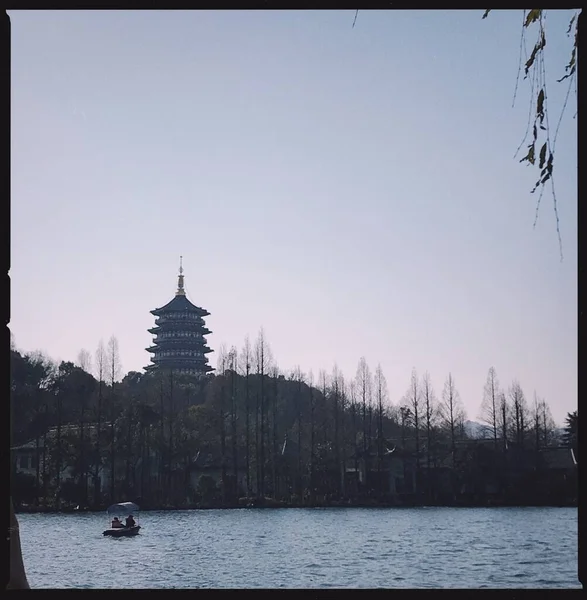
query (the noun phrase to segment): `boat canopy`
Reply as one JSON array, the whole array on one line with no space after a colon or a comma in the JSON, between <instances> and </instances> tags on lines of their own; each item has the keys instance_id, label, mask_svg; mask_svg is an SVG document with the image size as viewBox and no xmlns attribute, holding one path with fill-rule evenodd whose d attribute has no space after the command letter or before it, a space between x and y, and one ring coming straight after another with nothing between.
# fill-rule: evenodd
<instances>
[{"instance_id":1,"label":"boat canopy","mask_svg":"<svg viewBox=\"0 0 587 600\"><path fill-rule=\"evenodd\" d=\"M107 510L108 514L121 514L128 515L134 512L139 512L139 506L132 502L122 502L124 503L119 503L111 505Z\"/></svg>"}]
</instances>

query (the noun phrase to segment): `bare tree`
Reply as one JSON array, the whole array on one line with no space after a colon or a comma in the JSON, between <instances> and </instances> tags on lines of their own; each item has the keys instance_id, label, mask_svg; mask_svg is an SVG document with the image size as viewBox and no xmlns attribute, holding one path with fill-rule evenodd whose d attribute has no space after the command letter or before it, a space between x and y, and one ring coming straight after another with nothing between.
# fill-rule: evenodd
<instances>
[{"instance_id":1,"label":"bare tree","mask_svg":"<svg viewBox=\"0 0 587 600\"><path fill-rule=\"evenodd\" d=\"M227 368L228 360L228 351L226 343L222 342L219 346L216 355L216 370L218 375L224 375Z\"/></svg>"},{"instance_id":2,"label":"bare tree","mask_svg":"<svg viewBox=\"0 0 587 600\"><path fill-rule=\"evenodd\" d=\"M97 415L96 432L96 453L94 483L94 503L96 506L100 504L101 490L101 480L100 469L102 464L101 449L102 408L103 400L103 389L106 372L106 353L102 339L100 340L95 354L96 374L98 381Z\"/></svg>"},{"instance_id":3,"label":"bare tree","mask_svg":"<svg viewBox=\"0 0 587 600\"><path fill-rule=\"evenodd\" d=\"M238 460L237 437L237 406L236 381L235 377L237 369L237 350L233 345L229 353L230 377L230 386L231 390L230 394L231 400L231 438L232 464L234 487L233 493L236 494L238 490Z\"/></svg>"},{"instance_id":4,"label":"bare tree","mask_svg":"<svg viewBox=\"0 0 587 600\"><path fill-rule=\"evenodd\" d=\"M119 344L117 339L115 336L111 336L108 342L108 347L107 351L108 355L108 372L111 385L119 381L122 370L121 360L120 359Z\"/></svg>"},{"instance_id":5,"label":"bare tree","mask_svg":"<svg viewBox=\"0 0 587 600\"><path fill-rule=\"evenodd\" d=\"M57 377L55 394L56 404L56 416L57 420L56 435L56 490L57 508L59 509L61 501L61 485L62 463L62 407L63 385L63 367L65 363L62 362L57 369Z\"/></svg>"},{"instance_id":6,"label":"bare tree","mask_svg":"<svg viewBox=\"0 0 587 600\"><path fill-rule=\"evenodd\" d=\"M346 421L347 399L345 381L343 375L339 373L340 374L336 377L337 387L337 392L339 393L340 403L340 437L341 443L339 446L341 449L339 454L341 461L340 465L341 473L340 495L345 498L346 494L346 443L346 429L345 425Z\"/></svg>"},{"instance_id":7,"label":"bare tree","mask_svg":"<svg viewBox=\"0 0 587 600\"><path fill-rule=\"evenodd\" d=\"M302 386L304 379L304 377L299 366L297 366L293 375L294 380L297 381L296 407L297 415L297 493L300 503L303 502L303 487L302 464Z\"/></svg>"},{"instance_id":8,"label":"bare tree","mask_svg":"<svg viewBox=\"0 0 587 600\"><path fill-rule=\"evenodd\" d=\"M417 373L414 368L412 371L410 385L404 399L406 404L410 409L415 431L415 446L416 470L419 476L420 464L420 436L421 420L422 404L421 391Z\"/></svg>"},{"instance_id":9,"label":"bare tree","mask_svg":"<svg viewBox=\"0 0 587 600\"><path fill-rule=\"evenodd\" d=\"M272 449L271 456L272 480L273 498L277 498L278 494L278 476L277 471L278 449L278 422L277 407L279 391L279 369L275 365L271 370L270 376L273 383L271 397L271 413Z\"/></svg>"},{"instance_id":10,"label":"bare tree","mask_svg":"<svg viewBox=\"0 0 587 600\"><path fill-rule=\"evenodd\" d=\"M534 447L537 452L540 449L541 443L541 417L540 404L535 390L534 392L534 401L532 415L532 421L534 437Z\"/></svg>"},{"instance_id":11,"label":"bare tree","mask_svg":"<svg viewBox=\"0 0 587 600\"><path fill-rule=\"evenodd\" d=\"M355 476L356 474L358 478L359 468L358 456L359 452L359 446L357 441L358 433L358 415L359 409L357 399L356 384L356 380L351 380L349 386L349 396L351 419L351 428L352 442Z\"/></svg>"},{"instance_id":12,"label":"bare tree","mask_svg":"<svg viewBox=\"0 0 587 600\"><path fill-rule=\"evenodd\" d=\"M271 363L271 359L270 350L266 341L263 327L259 332L255 347L256 370L260 380L259 393L258 397L259 416L259 441L257 458L258 468L258 496L264 499L265 493L264 489L265 483L265 448L266 426L265 406L266 402L265 393L265 378Z\"/></svg>"},{"instance_id":13,"label":"bare tree","mask_svg":"<svg viewBox=\"0 0 587 600\"><path fill-rule=\"evenodd\" d=\"M368 381L367 394L368 418L367 436L368 444L367 443L369 456L371 452L371 448L373 444L374 437L373 432L373 423L374 401L374 383L372 374L369 371L369 377Z\"/></svg>"},{"instance_id":14,"label":"bare tree","mask_svg":"<svg viewBox=\"0 0 587 600\"><path fill-rule=\"evenodd\" d=\"M451 452L454 465L456 450L456 441L459 425L464 421L465 413L459 394L456 388L453 376L449 373L445 383L442 397L442 401L439 407L439 413L443 424L450 434Z\"/></svg>"},{"instance_id":15,"label":"bare tree","mask_svg":"<svg viewBox=\"0 0 587 600\"><path fill-rule=\"evenodd\" d=\"M367 363L365 357L361 357L357 368L356 381L357 387L361 398L362 414L363 438L363 451L364 459L367 460L368 442L367 404L370 397L371 385L371 374Z\"/></svg>"},{"instance_id":16,"label":"bare tree","mask_svg":"<svg viewBox=\"0 0 587 600\"><path fill-rule=\"evenodd\" d=\"M508 448L509 416L510 412L506 394L503 391L499 393L499 408L498 419L499 417L498 425L502 438L503 449L505 452Z\"/></svg>"},{"instance_id":17,"label":"bare tree","mask_svg":"<svg viewBox=\"0 0 587 600\"><path fill-rule=\"evenodd\" d=\"M220 388L218 391L220 399L218 421L219 425L220 437L221 465L221 491L223 504L226 504L227 490L227 476L226 453L226 418L225 407L226 383L226 377L229 360L229 355L224 346L219 354L219 361L218 366L220 377Z\"/></svg>"},{"instance_id":18,"label":"bare tree","mask_svg":"<svg viewBox=\"0 0 587 600\"><path fill-rule=\"evenodd\" d=\"M314 502L315 483L314 479L315 469L315 412L316 400L314 392L314 376L312 371L310 370L308 377L308 388L310 417L310 446L309 469L309 487L310 505Z\"/></svg>"},{"instance_id":19,"label":"bare tree","mask_svg":"<svg viewBox=\"0 0 587 600\"><path fill-rule=\"evenodd\" d=\"M434 419L436 415L436 399L429 373L425 372L422 378L422 385L421 385L423 405L424 415L424 426L426 437L426 457L428 478L430 476L430 472L432 460L432 452Z\"/></svg>"},{"instance_id":20,"label":"bare tree","mask_svg":"<svg viewBox=\"0 0 587 600\"><path fill-rule=\"evenodd\" d=\"M80 410L79 419L79 442L80 446L79 476L81 481L82 491L82 504L87 507L88 499L88 474L89 468L86 458L86 442L85 438L86 416L86 412L88 400L87 393L88 390L84 379L79 389L79 406ZM87 350L82 349L78 355L78 361L79 367L86 373L91 374L91 356Z\"/></svg>"},{"instance_id":21,"label":"bare tree","mask_svg":"<svg viewBox=\"0 0 587 600\"><path fill-rule=\"evenodd\" d=\"M494 369L492 366L489 370L483 391L483 401L481 404L481 414L480 419L486 426L486 431L488 431L493 439L495 448L497 449L497 441L499 430L499 383Z\"/></svg>"},{"instance_id":22,"label":"bare tree","mask_svg":"<svg viewBox=\"0 0 587 600\"><path fill-rule=\"evenodd\" d=\"M410 407L406 405L399 406L400 418L401 435L402 447L402 453L405 455L407 451L407 442L406 437L407 427L411 424L413 415ZM407 464L404 457L403 464L403 472L404 486L407 479Z\"/></svg>"},{"instance_id":23,"label":"bare tree","mask_svg":"<svg viewBox=\"0 0 587 600\"><path fill-rule=\"evenodd\" d=\"M92 374L92 358L90 353L85 349L81 349L78 354L77 361L78 366L87 373Z\"/></svg>"},{"instance_id":24,"label":"bare tree","mask_svg":"<svg viewBox=\"0 0 587 600\"><path fill-rule=\"evenodd\" d=\"M108 373L111 387L110 392L110 420L111 442L111 450L110 455L111 463L110 467L111 481L110 490L111 502L114 503L115 499L115 488L116 484L115 471L115 466L116 450L115 445L116 441L115 420L116 422L115 386L120 377L121 367L118 341L115 336L111 336L108 342L107 353L108 369Z\"/></svg>"},{"instance_id":25,"label":"bare tree","mask_svg":"<svg viewBox=\"0 0 587 600\"><path fill-rule=\"evenodd\" d=\"M249 380L251 368L252 355L249 337L246 336L243 348L241 352L241 360L244 365L245 377L245 451L246 475L247 497L249 497L251 493L250 468L250 384Z\"/></svg>"},{"instance_id":26,"label":"bare tree","mask_svg":"<svg viewBox=\"0 0 587 600\"><path fill-rule=\"evenodd\" d=\"M334 436L334 446L335 458L337 470L341 470L341 403L342 405L341 398L341 375L336 363L333 368L333 372L331 377L332 385L333 414ZM339 497L344 486L344 472L343 470L338 486L337 492ZM344 419L344 408L343 410L343 421Z\"/></svg>"},{"instance_id":27,"label":"bare tree","mask_svg":"<svg viewBox=\"0 0 587 600\"><path fill-rule=\"evenodd\" d=\"M531 415L532 423L532 428L534 435L534 445L536 450L547 447L551 444L554 438L554 434L556 427L551 415L550 409L546 400L539 398L534 391L534 402Z\"/></svg>"},{"instance_id":28,"label":"bare tree","mask_svg":"<svg viewBox=\"0 0 587 600\"><path fill-rule=\"evenodd\" d=\"M541 420L543 439L543 446L547 447L557 442L556 425L552 416L549 405L545 399L542 399L540 403Z\"/></svg>"},{"instance_id":29,"label":"bare tree","mask_svg":"<svg viewBox=\"0 0 587 600\"><path fill-rule=\"evenodd\" d=\"M379 494L383 494L382 483L383 460L384 450L383 420L384 418L384 407L387 397L387 383L380 364L378 364L375 374L375 382L377 405L377 459L378 481Z\"/></svg>"},{"instance_id":30,"label":"bare tree","mask_svg":"<svg viewBox=\"0 0 587 600\"><path fill-rule=\"evenodd\" d=\"M513 420L512 426L513 428L512 432L517 443L520 447L524 446L526 435L529 415L525 398L524 393L518 381L514 380L509 390Z\"/></svg>"}]
</instances>

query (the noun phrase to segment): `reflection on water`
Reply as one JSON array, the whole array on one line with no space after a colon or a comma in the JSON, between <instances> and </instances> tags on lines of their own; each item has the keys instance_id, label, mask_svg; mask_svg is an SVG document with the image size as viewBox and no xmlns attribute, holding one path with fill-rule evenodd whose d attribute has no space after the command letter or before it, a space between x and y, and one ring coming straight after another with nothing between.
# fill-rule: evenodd
<instances>
[{"instance_id":1,"label":"reflection on water","mask_svg":"<svg viewBox=\"0 0 587 600\"><path fill-rule=\"evenodd\" d=\"M442 508L401 509L265 509L150 512L141 513L141 535L130 538L108 538L101 535L108 522L105 514L19 514L24 559L30 586L48 588L192 588L196 587L347 588L553 588L580 587L577 577L577 508L502 508L468 509Z\"/></svg>"}]
</instances>

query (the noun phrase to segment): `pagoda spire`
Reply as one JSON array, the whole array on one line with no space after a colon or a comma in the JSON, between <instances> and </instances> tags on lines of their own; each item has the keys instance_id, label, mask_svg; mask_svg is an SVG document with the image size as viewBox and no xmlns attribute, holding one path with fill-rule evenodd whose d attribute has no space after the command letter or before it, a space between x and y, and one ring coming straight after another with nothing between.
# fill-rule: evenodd
<instances>
[{"instance_id":1,"label":"pagoda spire","mask_svg":"<svg viewBox=\"0 0 587 600\"><path fill-rule=\"evenodd\" d=\"M162 307L150 311L156 318L154 327L147 331L154 336L153 345L145 349L152 355L150 364L144 368L148 372L160 372L167 371L199 377L203 377L214 369L208 365L207 355L212 351L207 344L206 338L211 332L205 325L204 318L211 313L191 303L187 296L184 283L183 257L180 256L177 290L173 299Z\"/></svg>"},{"instance_id":2,"label":"pagoda spire","mask_svg":"<svg viewBox=\"0 0 587 600\"><path fill-rule=\"evenodd\" d=\"M182 261L182 256L180 256L180 263L178 281L178 288L176 294L176 296L185 296L184 283L184 279Z\"/></svg>"}]
</instances>

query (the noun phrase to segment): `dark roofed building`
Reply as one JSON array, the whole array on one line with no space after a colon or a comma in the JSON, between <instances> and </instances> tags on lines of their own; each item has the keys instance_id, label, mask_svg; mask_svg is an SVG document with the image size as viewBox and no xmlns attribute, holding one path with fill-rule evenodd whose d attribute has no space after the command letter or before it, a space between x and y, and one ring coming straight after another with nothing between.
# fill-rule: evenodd
<instances>
[{"instance_id":1,"label":"dark roofed building","mask_svg":"<svg viewBox=\"0 0 587 600\"><path fill-rule=\"evenodd\" d=\"M156 318L154 328L149 329L149 333L154 335L153 345L146 350L154 355L150 358L153 363L144 368L148 372L159 370L172 370L178 373L201 376L213 370L208 364L207 354L213 351L206 345L205 336L212 332L205 327L204 317L211 314L204 309L195 305L187 298L184 287L184 276L180 256L180 265L177 290L174 298L164 306L151 311Z\"/></svg>"},{"instance_id":2,"label":"dark roofed building","mask_svg":"<svg viewBox=\"0 0 587 600\"><path fill-rule=\"evenodd\" d=\"M541 449L541 455L544 466L548 470L564 472L573 472L577 465L575 455L572 449L567 447L551 447Z\"/></svg>"}]
</instances>

